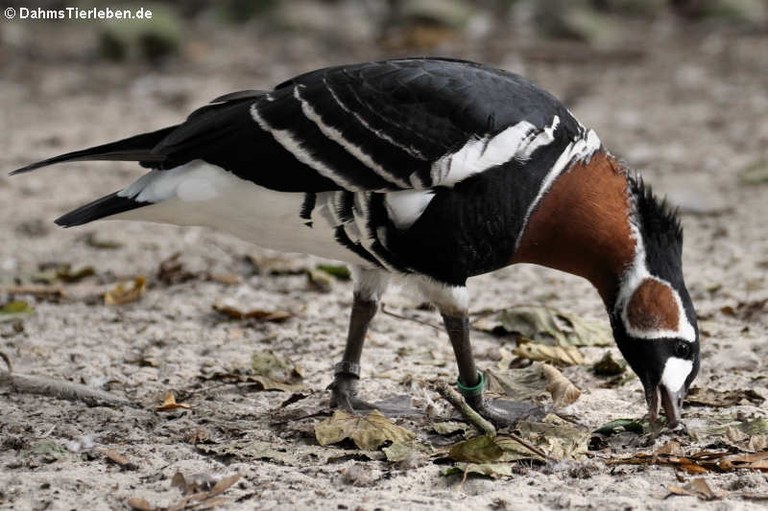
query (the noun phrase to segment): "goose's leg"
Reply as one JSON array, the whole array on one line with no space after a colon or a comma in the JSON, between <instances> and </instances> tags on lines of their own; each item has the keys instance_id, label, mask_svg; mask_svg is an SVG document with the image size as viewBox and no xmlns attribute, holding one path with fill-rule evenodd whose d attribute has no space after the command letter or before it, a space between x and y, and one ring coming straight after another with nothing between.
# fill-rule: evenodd
<instances>
[{"instance_id":1,"label":"goose's leg","mask_svg":"<svg viewBox=\"0 0 768 511\"><path fill-rule=\"evenodd\" d=\"M378 310L380 299L388 284L388 276L384 271L353 268L352 273L354 281L354 294L346 345L341 361L334 366L334 380L328 387L331 392L331 406L349 410L369 410L377 407L357 397L360 374L360 361L366 334L371 321Z\"/></svg>"},{"instance_id":2,"label":"goose's leg","mask_svg":"<svg viewBox=\"0 0 768 511\"><path fill-rule=\"evenodd\" d=\"M484 397L484 378L482 373L477 370L472 351L469 334L468 305L467 291L465 287L449 287L430 282L420 286L426 295L438 308L440 312L455 355L459 373L458 384L459 390L469 405L484 417L498 426L506 426L513 425L522 418L528 416L534 407L510 401L495 400L491 402Z\"/></svg>"}]
</instances>

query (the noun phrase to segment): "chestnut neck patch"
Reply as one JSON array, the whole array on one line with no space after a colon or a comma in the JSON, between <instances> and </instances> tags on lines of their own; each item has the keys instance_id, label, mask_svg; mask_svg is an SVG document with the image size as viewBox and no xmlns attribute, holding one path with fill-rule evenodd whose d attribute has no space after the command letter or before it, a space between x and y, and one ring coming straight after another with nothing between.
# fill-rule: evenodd
<instances>
[{"instance_id":1,"label":"chestnut neck patch","mask_svg":"<svg viewBox=\"0 0 768 511\"><path fill-rule=\"evenodd\" d=\"M669 330L673 331L679 329L680 317L680 312L674 291L669 285L653 279L647 278L640 283L631 296L626 308L626 316L630 327L636 331Z\"/></svg>"}]
</instances>

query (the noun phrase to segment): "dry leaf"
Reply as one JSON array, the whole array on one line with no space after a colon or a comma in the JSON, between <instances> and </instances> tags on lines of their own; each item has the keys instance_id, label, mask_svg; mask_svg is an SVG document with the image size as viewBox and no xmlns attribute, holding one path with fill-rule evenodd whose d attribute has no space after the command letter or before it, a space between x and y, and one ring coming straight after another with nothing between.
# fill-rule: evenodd
<instances>
[{"instance_id":1,"label":"dry leaf","mask_svg":"<svg viewBox=\"0 0 768 511\"><path fill-rule=\"evenodd\" d=\"M13 300L3 304L0 308L0 323L16 321L16 320L24 318L34 313L34 309L30 306L28 302L21 300Z\"/></svg>"},{"instance_id":2,"label":"dry leaf","mask_svg":"<svg viewBox=\"0 0 768 511\"><path fill-rule=\"evenodd\" d=\"M326 273L318 270L309 270L306 275L309 287L313 290L324 293L331 292L333 284L332 277Z\"/></svg>"},{"instance_id":3,"label":"dry leaf","mask_svg":"<svg viewBox=\"0 0 768 511\"><path fill-rule=\"evenodd\" d=\"M504 451L500 461L536 460L542 462L552 460L577 459L583 458L588 451L588 447L591 436L591 432L586 428L568 423L555 415L548 415L541 422L523 421L518 422L517 428L519 432L519 436L527 445L521 444L517 438L502 435L498 435L495 439L495 443ZM549 460L542 457L539 453L546 455ZM530 447L538 450L539 452L532 451Z\"/></svg>"},{"instance_id":4,"label":"dry leaf","mask_svg":"<svg viewBox=\"0 0 768 511\"><path fill-rule=\"evenodd\" d=\"M657 455L684 456L684 451L680 443L676 441L672 440L666 443L657 449L654 453Z\"/></svg>"},{"instance_id":5,"label":"dry leaf","mask_svg":"<svg viewBox=\"0 0 768 511\"><path fill-rule=\"evenodd\" d=\"M152 505L146 500L142 498L138 497L132 497L127 499L126 503L132 510L139 511L155 511L156 508Z\"/></svg>"},{"instance_id":6,"label":"dry leaf","mask_svg":"<svg viewBox=\"0 0 768 511\"><path fill-rule=\"evenodd\" d=\"M242 474L234 474L234 475L226 477L217 482L209 492L209 496L213 497L223 493L231 487L242 478Z\"/></svg>"},{"instance_id":7,"label":"dry leaf","mask_svg":"<svg viewBox=\"0 0 768 511\"><path fill-rule=\"evenodd\" d=\"M160 406L156 408L156 411L169 411L181 408L188 409L192 408L189 404L183 403L177 403L173 392L168 392L165 396L163 402Z\"/></svg>"},{"instance_id":8,"label":"dry leaf","mask_svg":"<svg viewBox=\"0 0 768 511\"><path fill-rule=\"evenodd\" d=\"M138 469L138 466L132 462L124 455L114 450L110 449L102 449L101 451L105 456L109 460L119 466L125 470L134 470Z\"/></svg>"},{"instance_id":9,"label":"dry leaf","mask_svg":"<svg viewBox=\"0 0 768 511\"><path fill-rule=\"evenodd\" d=\"M492 369L488 369L484 372L486 379L486 390L490 393L505 396L516 402L527 402L532 401L541 402L547 400L547 393L545 389L547 381L543 374L539 364L536 363L528 367L520 368L509 371L497 371Z\"/></svg>"},{"instance_id":10,"label":"dry leaf","mask_svg":"<svg viewBox=\"0 0 768 511\"><path fill-rule=\"evenodd\" d=\"M744 403L749 403L758 405L764 402L765 398L752 389L730 390L718 390L694 387L689 392L686 397L686 404L715 407L728 407L738 405Z\"/></svg>"},{"instance_id":11,"label":"dry leaf","mask_svg":"<svg viewBox=\"0 0 768 511\"><path fill-rule=\"evenodd\" d=\"M343 265L320 264L315 268L318 270L334 277L339 280L351 280L351 274L347 266Z\"/></svg>"},{"instance_id":12,"label":"dry leaf","mask_svg":"<svg viewBox=\"0 0 768 511\"><path fill-rule=\"evenodd\" d=\"M183 264L180 260L181 252L177 252L160 262L156 276L158 281L166 285L170 285L179 284L193 279L197 277L195 273L185 270Z\"/></svg>"},{"instance_id":13,"label":"dry leaf","mask_svg":"<svg viewBox=\"0 0 768 511\"><path fill-rule=\"evenodd\" d=\"M493 437L487 435L483 435L459 442L451 447L448 455L453 461L476 463L484 463L498 460L502 456L503 451L495 442Z\"/></svg>"},{"instance_id":14,"label":"dry leaf","mask_svg":"<svg viewBox=\"0 0 768 511\"><path fill-rule=\"evenodd\" d=\"M686 496L694 496L706 501L717 500L721 499L727 496L728 492L719 490L715 490L711 488L704 478L697 478L682 487L676 486L672 486L666 487L670 493L665 497L669 497L673 495Z\"/></svg>"},{"instance_id":15,"label":"dry leaf","mask_svg":"<svg viewBox=\"0 0 768 511\"><path fill-rule=\"evenodd\" d=\"M525 342L520 344L512 350L512 353L518 357L530 360L565 365L580 365L585 363L585 360L577 346L553 346L538 344L531 342Z\"/></svg>"},{"instance_id":16,"label":"dry leaf","mask_svg":"<svg viewBox=\"0 0 768 511\"><path fill-rule=\"evenodd\" d=\"M617 458L606 460L606 464L661 465L668 465L673 466L692 474L704 473L708 471L723 472L728 472L739 469L756 470L764 472L768 471L768 450L755 453L739 454L731 454L726 451L705 451L694 452L686 457L682 456L651 453L638 453L626 458Z\"/></svg>"},{"instance_id":17,"label":"dry leaf","mask_svg":"<svg viewBox=\"0 0 768 511\"><path fill-rule=\"evenodd\" d=\"M242 320L250 319L269 322L282 322L294 316L291 312L281 310L269 311L261 309L253 309L245 311L229 305L219 303L215 303L212 307L215 311L228 317L233 319Z\"/></svg>"},{"instance_id":18,"label":"dry leaf","mask_svg":"<svg viewBox=\"0 0 768 511\"><path fill-rule=\"evenodd\" d=\"M558 369L546 364L541 364L541 370L548 382L546 389L552 396L554 409L567 406L577 401L581 394L580 390L573 385Z\"/></svg>"},{"instance_id":19,"label":"dry leaf","mask_svg":"<svg viewBox=\"0 0 768 511\"><path fill-rule=\"evenodd\" d=\"M142 276L136 276L132 283L121 282L104 294L104 303L107 305L123 305L137 301L144 295L146 288L146 278Z\"/></svg>"},{"instance_id":20,"label":"dry leaf","mask_svg":"<svg viewBox=\"0 0 768 511\"><path fill-rule=\"evenodd\" d=\"M315 435L319 445L324 446L339 442L345 439L351 439L359 449L371 450L378 448L387 442L396 443L402 443L412 440L415 436L412 432L395 424L376 410L366 415L355 415L342 410L337 410L331 417L315 425Z\"/></svg>"},{"instance_id":21,"label":"dry leaf","mask_svg":"<svg viewBox=\"0 0 768 511\"><path fill-rule=\"evenodd\" d=\"M576 315L562 312L545 307L525 306L506 309L489 317L484 318L473 323L476 328L496 334L516 334L522 337L551 345L564 346L609 346L614 342L610 329L603 323L586 320Z\"/></svg>"}]
</instances>

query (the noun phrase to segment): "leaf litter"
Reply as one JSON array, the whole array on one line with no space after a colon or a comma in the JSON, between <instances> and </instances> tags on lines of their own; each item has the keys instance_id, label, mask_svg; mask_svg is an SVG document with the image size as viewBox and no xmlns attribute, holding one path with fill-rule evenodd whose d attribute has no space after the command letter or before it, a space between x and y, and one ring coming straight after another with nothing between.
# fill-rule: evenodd
<instances>
[{"instance_id":1,"label":"leaf litter","mask_svg":"<svg viewBox=\"0 0 768 511\"><path fill-rule=\"evenodd\" d=\"M512 334L534 341L557 346L609 346L613 344L613 338L609 328L604 323L587 320L577 315L541 306L519 306L492 312L491 314L482 316L473 322L473 326L477 329L498 335L508 335Z\"/></svg>"},{"instance_id":2,"label":"leaf litter","mask_svg":"<svg viewBox=\"0 0 768 511\"><path fill-rule=\"evenodd\" d=\"M315 425L315 435L318 442L321 446L325 446L337 443L347 439L352 440L359 449L372 450L377 449L388 442L393 444L404 443L414 440L415 436L411 431L395 424L377 410L364 415L353 414L342 410L336 410L333 416Z\"/></svg>"}]
</instances>

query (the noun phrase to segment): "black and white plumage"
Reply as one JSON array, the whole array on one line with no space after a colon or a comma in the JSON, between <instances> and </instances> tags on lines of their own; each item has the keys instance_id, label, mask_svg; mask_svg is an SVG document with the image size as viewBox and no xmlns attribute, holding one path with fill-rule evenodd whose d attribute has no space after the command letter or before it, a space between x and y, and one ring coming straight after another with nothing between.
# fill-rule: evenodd
<instances>
[{"instance_id":1,"label":"black and white plumage","mask_svg":"<svg viewBox=\"0 0 768 511\"><path fill-rule=\"evenodd\" d=\"M391 272L411 278L442 312L457 357L461 382L471 386L479 382L468 341L466 279L517 262L538 262L592 279L605 300L619 345L642 380L655 409L659 394L672 423L679 417L679 401L698 370L698 333L681 272L665 279L649 271L641 206L658 204L630 186L635 182L604 150L596 133L583 127L557 99L518 75L467 62L441 59L403 59L326 68L298 76L268 91L244 91L223 96L194 112L179 125L36 163L15 172L24 172L58 162L99 159L137 161L151 171L126 188L62 216L56 223L69 227L105 217L215 227L271 249L310 253L352 263L356 269L355 301L345 355L338 367L333 387L335 404L354 408L365 404L354 396L363 337ZM596 243L609 246L615 237L627 253L624 261L600 261L613 255L599 252L591 261L575 254L571 261L556 262L551 253L536 252L550 242L530 230L551 231L566 227L569 211L561 211L563 225L553 225L548 212L574 199L553 188L581 168L596 172L607 186L624 188L600 205L599 191L572 187L584 197L576 202L576 214L593 202L610 212L611 223ZM478 396L472 403L496 421L504 423L503 415ZM578 240L595 238L587 226L573 225ZM616 270L608 278L595 268L604 263ZM655 247L652 257L676 258ZM689 354L675 351L680 344L691 347ZM572 244L556 250L579 250Z\"/></svg>"}]
</instances>

